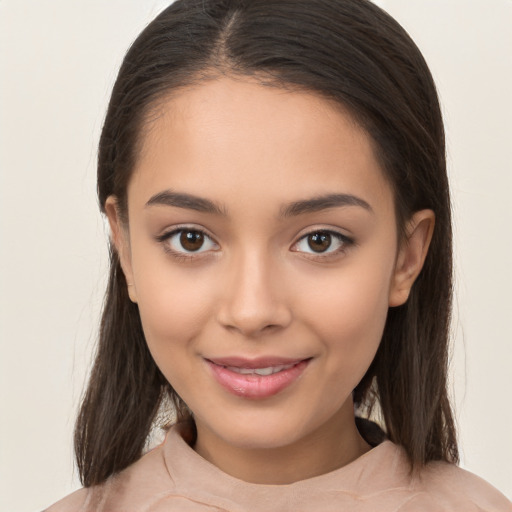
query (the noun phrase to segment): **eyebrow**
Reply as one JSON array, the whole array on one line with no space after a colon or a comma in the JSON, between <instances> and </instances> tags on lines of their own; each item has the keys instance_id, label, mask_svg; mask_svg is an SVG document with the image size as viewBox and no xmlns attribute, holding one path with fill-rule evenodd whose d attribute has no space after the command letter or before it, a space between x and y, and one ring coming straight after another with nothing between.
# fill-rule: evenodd
<instances>
[{"instance_id":1,"label":"eyebrow","mask_svg":"<svg viewBox=\"0 0 512 512\"><path fill-rule=\"evenodd\" d=\"M156 194L149 199L145 206L147 207L155 205L159 205L176 207L225 216L226 212L224 208L211 200L185 193L180 193L168 190Z\"/></svg>"},{"instance_id":2,"label":"eyebrow","mask_svg":"<svg viewBox=\"0 0 512 512\"><path fill-rule=\"evenodd\" d=\"M283 217L289 217L303 214L316 212L331 208L351 206L360 207L372 213L374 212L369 203L359 197L349 194L328 194L309 199L296 201L284 206L281 210L280 215Z\"/></svg>"},{"instance_id":3,"label":"eyebrow","mask_svg":"<svg viewBox=\"0 0 512 512\"><path fill-rule=\"evenodd\" d=\"M304 200L295 201L285 205L280 210L279 217L292 217L308 213L318 212L330 208L351 206L360 207L372 213L373 209L366 201L356 196L349 194L327 194ZM205 213L227 216L227 210L221 205L208 199L186 193L181 193L169 190L158 193L151 197L144 206L148 207L156 205L167 206L189 209Z\"/></svg>"}]
</instances>

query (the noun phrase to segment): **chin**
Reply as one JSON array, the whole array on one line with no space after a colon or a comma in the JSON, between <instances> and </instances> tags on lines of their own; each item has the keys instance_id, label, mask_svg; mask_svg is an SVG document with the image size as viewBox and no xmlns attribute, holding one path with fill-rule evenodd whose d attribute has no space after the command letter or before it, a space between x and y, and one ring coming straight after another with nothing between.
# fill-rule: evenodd
<instances>
[{"instance_id":1,"label":"chin","mask_svg":"<svg viewBox=\"0 0 512 512\"><path fill-rule=\"evenodd\" d=\"M288 414L284 415L280 414L266 414L262 412L256 414L233 416L230 417L229 426L223 421L218 427L216 434L228 444L240 448L257 450L282 448L295 443L307 435L309 431L316 428L312 425L309 429L302 419Z\"/></svg>"}]
</instances>

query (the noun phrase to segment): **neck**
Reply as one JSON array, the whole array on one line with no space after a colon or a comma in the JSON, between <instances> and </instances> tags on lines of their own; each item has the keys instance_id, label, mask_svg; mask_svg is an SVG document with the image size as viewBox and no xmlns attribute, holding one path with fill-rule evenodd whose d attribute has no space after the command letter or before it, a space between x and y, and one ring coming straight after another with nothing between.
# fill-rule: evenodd
<instances>
[{"instance_id":1,"label":"neck","mask_svg":"<svg viewBox=\"0 0 512 512\"><path fill-rule=\"evenodd\" d=\"M197 453L226 473L244 481L259 484L287 484L321 475L345 466L363 454L370 450L370 446L366 443L357 430L354 419L352 401L348 402L338 414L319 428L293 444L278 447L258 449L234 446L215 435L201 424L197 424L197 439L194 448Z\"/></svg>"}]
</instances>

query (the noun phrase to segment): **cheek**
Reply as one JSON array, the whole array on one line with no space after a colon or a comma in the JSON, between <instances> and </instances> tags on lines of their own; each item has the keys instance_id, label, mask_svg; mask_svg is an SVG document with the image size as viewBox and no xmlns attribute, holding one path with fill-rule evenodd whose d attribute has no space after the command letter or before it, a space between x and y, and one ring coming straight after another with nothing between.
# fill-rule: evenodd
<instances>
[{"instance_id":1,"label":"cheek","mask_svg":"<svg viewBox=\"0 0 512 512\"><path fill-rule=\"evenodd\" d=\"M148 348L156 364L167 380L182 399L188 403L190 398L189 394L191 387L190 379L195 371L193 364L196 359L196 344L208 319L208 305L204 296L190 281L184 282L177 275L172 280L168 281L161 279L154 280L148 278L138 292L139 309L142 325Z\"/></svg>"},{"instance_id":2,"label":"cheek","mask_svg":"<svg viewBox=\"0 0 512 512\"><path fill-rule=\"evenodd\" d=\"M198 270L190 269L186 271L176 269L167 262L159 261L165 258L157 258L152 262L146 261L144 265L134 265L134 279L137 284L137 300L142 323L148 346L159 367L161 361L165 361L168 354L172 352L174 360L182 354L184 348L188 350L193 348L192 343L199 335L205 324L209 319L212 301L209 281ZM137 276L137 269L141 269L141 273Z\"/></svg>"},{"instance_id":3,"label":"cheek","mask_svg":"<svg viewBox=\"0 0 512 512\"><path fill-rule=\"evenodd\" d=\"M387 317L389 285L391 271L377 266L371 267L365 266L359 270L352 268L340 271L337 275L325 280L308 302L303 304L304 311L309 311L308 315L310 326L322 340L329 357L332 373L337 378L351 381L350 385L355 386L363 376L374 357L380 342Z\"/></svg>"}]
</instances>

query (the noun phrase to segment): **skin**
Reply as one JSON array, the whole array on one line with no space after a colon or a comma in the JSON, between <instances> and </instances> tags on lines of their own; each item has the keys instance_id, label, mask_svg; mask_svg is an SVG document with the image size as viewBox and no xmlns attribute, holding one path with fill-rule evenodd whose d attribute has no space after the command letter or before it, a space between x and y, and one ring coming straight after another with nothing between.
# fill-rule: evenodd
<instances>
[{"instance_id":1,"label":"skin","mask_svg":"<svg viewBox=\"0 0 512 512\"><path fill-rule=\"evenodd\" d=\"M404 304L424 261L434 226L434 214L429 209L414 213L407 226L408 240L398 243L392 190L374 156L370 139L340 106L307 92L293 92L258 84L255 80L224 77L182 90L163 102L144 131L143 146L128 188L128 226L121 223L115 196L107 200L106 209L132 300L138 304L149 349L164 375L193 412L198 434L194 450L224 471L249 482L271 484L288 483L319 475L344 466L370 449L355 427L351 393L368 368L378 348L389 307ZM231 394L214 379L204 359L226 356L312 358L303 373L286 389L265 399L252 399ZM367 203L326 207L289 216L280 215L288 204L335 193L351 195ZM216 214L168 204L147 204L152 197L167 191L191 194L212 201L220 208ZM208 235L199 251L187 251L180 243L180 234L162 238L177 228L200 229ZM331 235L331 245L319 252L312 250L306 235L320 232L338 232L344 239Z\"/></svg>"}]
</instances>

